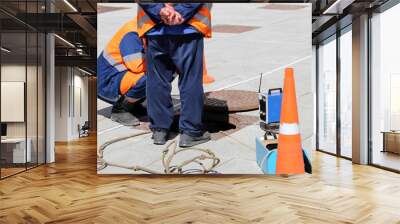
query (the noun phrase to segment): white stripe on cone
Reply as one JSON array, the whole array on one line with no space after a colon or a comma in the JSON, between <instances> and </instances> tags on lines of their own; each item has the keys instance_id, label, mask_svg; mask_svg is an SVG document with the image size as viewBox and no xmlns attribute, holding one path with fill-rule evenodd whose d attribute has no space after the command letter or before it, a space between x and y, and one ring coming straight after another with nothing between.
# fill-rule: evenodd
<instances>
[{"instance_id":1,"label":"white stripe on cone","mask_svg":"<svg viewBox=\"0 0 400 224\"><path fill-rule=\"evenodd\" d=\"M295 135L299 134L299 127L297 123L282 123L280 126L279 134L286 135Z\"/></svg>"}]
</instances>

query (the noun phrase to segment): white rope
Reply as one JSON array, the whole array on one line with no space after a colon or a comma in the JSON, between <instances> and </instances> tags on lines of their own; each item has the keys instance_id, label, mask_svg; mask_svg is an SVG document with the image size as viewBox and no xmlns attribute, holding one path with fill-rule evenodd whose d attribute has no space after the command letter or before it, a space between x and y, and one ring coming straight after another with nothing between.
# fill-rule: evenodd
<instances>
[{"instance_id":1,"label":"white rope","mask_svg":"<svg viewBox=\"0 0 400 224\"><path fill-rule=\"evenodd\" d=\"M111 162L104 159L104 150L109 146L117 142L123 141L132 138L151 133L152 132L148 131L125 136L116 138L106 142L98 147L97 154L97 171L104 170L107 166L111 166L118 167L128 169L135 171L143 171L147 173L156 174L178 174L199 173L203 174L212 173L217 173L213 169L220 163L220 159L209 149L205 149L192 147L188 148L181 148L177 147L177 142L174 140L167 144L165 148L162 152L161 159L164 168L164 172L161 172L147 168L147 167L136 165L123 165L116 163ZM186 151L197 151L201 153L201 154L190 159L184 161L177 165L170 165L176 155ZM193 163L198 165L201 169L185 169L186 166ZM203 163L208 160L211 162L208 166Z\"/></svg>"}]
</instances>

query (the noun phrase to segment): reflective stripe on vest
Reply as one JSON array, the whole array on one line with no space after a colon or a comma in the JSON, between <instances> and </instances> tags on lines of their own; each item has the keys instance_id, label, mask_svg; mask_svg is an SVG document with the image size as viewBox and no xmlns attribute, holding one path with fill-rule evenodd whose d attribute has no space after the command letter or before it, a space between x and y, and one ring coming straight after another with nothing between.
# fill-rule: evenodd
<instances>
[{"instance_id":1,"label":"reflective stripe on vest","mask_svg":"<svg viewBox=\"0 0 400 224\"><path fill-rule=\"evenodd\" d=\"M131 71L135 73L140 73L145 71L145 55L141 52L136 52L138 53L134 53L127 55L123 57L124 65Z\"/></svg>"},{"instance_id":2,"label":"reflective stripe on vest","mask_svg":"<svg viewBox=\"0 0 400 224\"><path fill-rule=\"evenodd\" d=\"M199 21L208 26L212 25L211 24L210 20L205 16L204 16L201 14L196 14L192 17Z\"/></svg>"},{"instance_id":3,"label":"reflective stripe on vest","mask_svg":"<svg viewBox=\"0 0 400 224\"><path fill-rule=\"evenodd\" d=\"M156 24L151 20L151 19L140 6L141 5L138 5L137 18L137 30L139 37L143 37L145 33L152 29Z\"/></svg>"},{"instance_id":4,"label":"reflective stripe on vest","mask_svg":"<svg viewBox=\"0 0 400 224\"><path fill-rule=\"evenodd\" d=\"M201 32L204 36L208 38L211 37L211 26L212 28L211 21L211 13L212 3L204 3L200 8L196 14L189 20L188 24L189 24L194 27Z\"/></svg>"},{"instance_id":5,"label":"reflective stripe on vest","mask_svg":"<svg viewBox=\"0 0 400 224\"><path fill-rule=\"evenodd\" d=\"M280 126L279 134L282 135L298 135L299 133L299 127L297 123L282 123Z\"/></svg>"},{"instance_id":6,"label":"reflective stripe on vest","mask_svg":"<svg viewBox=\"0 0 400 224\"><path fill-rule=\"evenodd\" d=\"M203 34L207 38L211 37L211 14L210 12L212 7L212 3L204 3L200 8L196 14L188 21L188 24L194 27ZM137 25L139 37L143 37L142 36L149 31L156 25L141 7L138 4L137 21Z\"/></svg>"},{"instance_id":7,"label":"reflective stripe on vest","mask_svg":"<svg viewBox=\"0 0 400 224\"><path fill-rule=\"evenodd\" d=\"M109 64L119 71L120 72L127 70L127 67L126 69L125 65L118 63L105 51L103 51L103 56Z\"/></svg>"},{"instance_id":8,"label":"reflective stripe on vest","mask_svg":"<svg viewBox=\"0 0 400 224\"><path fill-rule=\"evenodd\" d=\"M139 59L144 59L144 54L141 52L137 52L139 53L135 53L127 55L123 57L124 62L128 62L133 61Z\"/></svg>"}]
</instances>

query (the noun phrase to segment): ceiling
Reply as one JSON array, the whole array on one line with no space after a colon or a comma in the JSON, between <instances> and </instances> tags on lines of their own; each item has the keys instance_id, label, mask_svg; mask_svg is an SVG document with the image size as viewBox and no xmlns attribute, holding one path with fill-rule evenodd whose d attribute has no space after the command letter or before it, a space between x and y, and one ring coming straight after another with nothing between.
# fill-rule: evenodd
<instances>
[{"instance_id":1,"label":"ceiling","mask_svg":"<svg viewBox=\"0 0 400 224\"><path fill-rule=\"evenodd\" d=\"M313 44L316 44L334 34L339 30L351 24L353 17L356 17L365 12L372 11L390 0L314 0L313 3L312 31L313 33Z\"/></svg>"},{"instance_id":2,"label":"ceiling","mask_svg":"<svg viewBox=\"0 0 400 224\"><path fill-rule=\"evenodd\" d=\"M0 24L2 32L2 46L7 46L7 49L13 49L7 56L7 60L13 61L24 60L26 55L30 58L36 55L37 47L29 43L33 37L29 32L37 33L50 32L56 33L55 43L56 65L73 65L81 67L95 73L96 69L96 29L97 23L96 0L4 0L0 0ZM23 34L27 31L27 35ZM27 38L27 45L25 42Z\"/></svg>"}]
</instances>

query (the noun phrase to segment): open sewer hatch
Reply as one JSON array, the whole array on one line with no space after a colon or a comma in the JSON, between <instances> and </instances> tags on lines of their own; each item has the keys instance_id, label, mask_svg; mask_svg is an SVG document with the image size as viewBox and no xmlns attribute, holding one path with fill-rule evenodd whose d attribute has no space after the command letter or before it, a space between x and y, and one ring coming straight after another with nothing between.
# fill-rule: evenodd
<instances>
[{"instance_id":1,"label":"open sewer hatch","mask_svg":"<svg viewBox=\"0 0 400 224\"><path fill-rule=\"evenodd\" d=\"M226 112L230 113L257 110L259 106L258 103L258 93L253 91L235 90L220 90L222 91L209 92L205 93L204 107L204 111L209 112Z\"/></svg>"},{"instance_id":2,"label":"open sewer hatch","mask_svg":"<svg viewBox=\"0 0 400 224\"><path fill-rule=\"evenodd\" d=\"M257 110L259 106L258 103L258 92L239 90L220 90L222 91L208 92L204 94L204 110L207 114L212 112L213 113L230 113L243 112L248 111ZM172 99L174 107L174 111L178 114L180 113L180 101L179 96L173 96Z\"/></svg>"}]
</instances>

